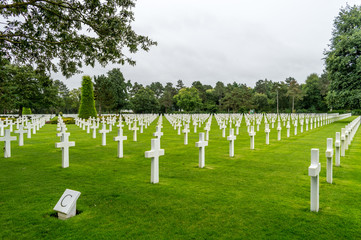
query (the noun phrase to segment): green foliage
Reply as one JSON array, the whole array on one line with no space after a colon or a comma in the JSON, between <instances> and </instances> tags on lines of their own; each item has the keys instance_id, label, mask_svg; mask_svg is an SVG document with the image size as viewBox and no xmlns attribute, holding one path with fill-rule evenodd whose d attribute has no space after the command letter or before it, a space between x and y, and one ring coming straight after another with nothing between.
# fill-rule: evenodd
<instances>
[{"instance_id":1,"label":"green foliage","mask_svg":"<svg viewBox=\"0 0 361 240\"><path fill-rule=\"evenodd\" d=\"M31 109L26 107L23 107L22 110L22 115L31 115L32 113Z\"/></svg>"},{"instance_id":2,"label":"green foliage","mask_svg":"<svg viewBox=\"0 0 361 240\"><path fill-rule=\"evenodd\" d=\"M81 101L79 111L79 118L83 118L86 119L90 117L97 117L97 113L95 107L94 95L93 88L93 84L91 80L90 76L83 76L82 84Z\"/></svg>"},{"instance_id":3,"label":"green foliage","mask_svg":"<svg viewBox=\"0 0 361 240\"><path fill-rule=\"evenodd\" d=\"M304 94L303 101L303 108L308 109L315 112L319 110L327 111L327 106L325 100L323 99L321 94L320 79L316 73L315 73L308 75L306 82L302 87L303 93Z\"/></svg>"},{"instance_id":4,"label":"green foliage","mask_svg":"<svg viewBox=\"0 0 361 240\"><path fill-rule=\"evenodd\" d=\"M69 77L78 72L83 63L92 66L97 62L104 66L110 63L124 64L126 62L134 66L135 61L125 55L123 47L127 52L134 53L140 49L148 51L150 47L157 44L145 36L136 34L132 28L134 17L132 9L135 5L135 0L120 1L116 0L100 1L82 1L78 0L60 1L17 1L3 0L0 4L2 18L6 20L0 32L0 55L9 59L27 64L35 64L41 69L57 71L59 67L64 76ZM57 67L54 59L59 59Z\"/></svg>"},{"instance_id":5,"label":"green foliage","mask_svg":"<svg viewBox=\"0 0 361 240\"><path fill-rule=\"evenodd\" d=\"M135 95L131 100L131 103L133 112L138 113L154 113L159 111L159 103L154 93L151 89L147 88L141 88Z\"/></svg>"},{"instance_id":6,"label":"green foliage","mask_svg":"<svg viewBox=\"0 0 361 240\"><path fill-rule=\"evenodd\" d=\"M325 52L326 60L326 67L330 81L330 91L327 97L327 102L330 108L340 109L341 108L361 108L361 79L360 75L361 69L361 63L360 59L361 51L361 6L347 6L341 9L339 15L335 18L331 41L329 50Z\"/></svg>"},{"instance_id":7,"label":"green foliage","mask_svg":"<svg viewBox=\"0 0 361 240\"><path fill-rule=\"evenodd\" d=\"M71 117L62 117L63 122L66 124L75 124L75 119ZM58 116L55 117L50 120L50 124L57 124L58 122Z\"/></svg>"},{"instance_id":8,"label":"green foliage","mask_svg":"<svg viewBox=\"0 0 361 240\"><path fill-rule=\"evenodd\" d=\"M253 97L252 89L243 84L239 85L235 83L232 85L227 85L228 90L224 98L221 100L222 108L226 110L230 110L234 112L248 112L250 109L254 107L253 103L252 102L252 95Z\"/></svg>"},{"instance_id":9,"label":"green foliage","mask_svg":"<svg viewBox=\"0 0 361 240\"><path fill-rule=\"evenodd\" d=\"M257 111L258 112L264 109L268 109L268 99L266 94L260 93L255 93L253 97L253 104L254 106Z\"/></svg>"},{"instance_id":10,"label":"green foliage","mask_svg":"<svg viewBox=\"0 0 361 240\"><path fill-rule=\"evenodd\" d=\"M1 64L0 65L0 107L3 112L12 111L22 114L23 107L32 108L36 112L40 112L41 109L50 107L55 105L54 99L56 99L56 89L53 81L47 75L40 71L36 71L30 66L21 66L9 64L7 62L0 59Z\"/></svg>"},{"instance_id":11,"label":"green foliage","mask_svg":"<svg viewBox=\"0 0 361 240\"><path fill-rule=\"evenodd\" d=\"M199 96L198 90L194 87L190 87L192 88L182 88L177 95L174 96L174 100L176 101L177 106L181 109L185 111L191 111L198 110L200 109L202 105L202 101L200 97Z\"/></svg>"},{"instance_id":12,"label":"green foliage","mask_svg":"<svg viewBox=\"0 0 361 240\"><path fill-rule=\"evenodd\" d=\"M175 105L175 102L173 98L177 93L176 89L174 88L172 83L168 82L164 88L163 94L161 98L160 99L160 103L163 108L164 106L164 112L168 113L167 112Z\"/></svg>"}]
</instances>

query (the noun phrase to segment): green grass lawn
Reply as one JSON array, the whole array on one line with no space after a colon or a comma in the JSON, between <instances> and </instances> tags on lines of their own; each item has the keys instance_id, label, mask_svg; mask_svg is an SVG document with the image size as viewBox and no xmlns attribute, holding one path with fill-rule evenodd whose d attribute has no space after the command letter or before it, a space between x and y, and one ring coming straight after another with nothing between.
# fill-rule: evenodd
<instances>
[{"instance_id":1,"label":"green grass lawn","mask_svg":"<svg viewBox=\"0 0 361 240\"><path fill-rule=\"evenodd\" d=\"M205 169L198 169L198 150L195 146L198 136L191 125L188 145L183 145L183 134L179 136L167 120L163 117L164 135L161 141L161 148L165 149L165 155L160 157L159 184L150 184L150 159L144 158L144 152L150 150L152 134L155 130L157 119L143 133L138 135L138 142L132 142L132 133L125 125L124 132L129 138L124 143L124 159L117 158L117 143L112 140L117 133L116 126L107 137L107 146L101 146L101 134L95 139L75 125L67 125L70 134L70 141L75 141L77 146L70 148L70 167L66 169L61 168L61 150L54 148L59 139L56 135L56 125L46 125L30 139L25 138L25 144L22 148L12 141L12 157L6 159L0 154L0 238L5 239L330 239L353 239L361 237L361 133L357 133L345 157L341 157L341 167L334 167L333 185L326 183L326 139L332 136L355 117L347 119L302 133L294 137L292 128L290 138L286 138L286 128L282 132L282 141L277 141L277 122L270 136L270 145L265 145L264 124L255 137L255 150L249 150L249 137L243 120L240 132L235 143L235 158L228 157L229 142L223 137L214 117L209 142L206 152ZM322 168L320 178L320 211L316 213L310 212L310 178L308 174L311 148L319 148ZM56 218L53 208L66 188L82 192L76 206L80 214L65 221Z\"/></svg>"}]
</instances>

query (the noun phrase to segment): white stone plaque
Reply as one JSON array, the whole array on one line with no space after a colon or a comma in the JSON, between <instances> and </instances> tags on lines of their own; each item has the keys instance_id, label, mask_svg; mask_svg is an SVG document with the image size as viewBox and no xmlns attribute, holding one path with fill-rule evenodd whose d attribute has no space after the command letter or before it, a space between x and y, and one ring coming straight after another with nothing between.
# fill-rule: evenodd
<instances>
[{"instance_id":1,"label":"white stone plaque","mask_svg":"<svg viewBox=\"0 0 361 240\"><path fill-rule=\"evenodd\" d=\"M65 191L55 206L53 210L54 210L58 212L58 218L63 220L67 219L76 215L76 203L81 193L77 191L66 189Z\"/></svg>"}]
</instances>

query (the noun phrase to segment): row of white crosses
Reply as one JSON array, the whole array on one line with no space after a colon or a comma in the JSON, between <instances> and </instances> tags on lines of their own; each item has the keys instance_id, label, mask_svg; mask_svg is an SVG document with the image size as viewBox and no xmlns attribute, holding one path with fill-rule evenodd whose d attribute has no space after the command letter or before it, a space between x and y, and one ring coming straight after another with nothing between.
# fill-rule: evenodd
<instances>
[{"instance_id":1,"label":"row of white crosses","mask_svg":"<svg viewBox=\"0 0 361 240\"><path fill-rule=\"evenodd\" d=\"M344 128L341 129L341 137L340 132L336 132L335 149L335 166L340 166L340 156L345 156L345 151L352 140L356 132L360 125L361 121L361 117L358 117L355 119ZM311 149L311 164L309 168L309 175L311 178L311 192L310 197L311 207L311 211L318 212L319 210L319 174L321 169L321 165L319 162L319 149ZM333 138L327 138L326 159L326 181L331 184L333 183L333 154L334 156L333 147Z\"/></svg>"},{"instance_id":2,"label":"row of white crosses","mask_svg":"<svg viewBox=\"0 0 361 240\"><path fill-rule=\"evenodd\" d=\"M19 146L23 146L24 144L24 135L27 131L28 133L28 138L30 138L31 138L31 131L30 133L30 137L29 136L29 130L28 131L24 130L24 126L22 124L28 121L26 117L26 121L24 118L20 118L16 120L16 123L12 123L12 120L4 121L6 123L2 125L10 126L9 127L9 129L3 129L0 131L4 131L4 136L0 137L0 141L4 141L5 142L4 151L4 158L10 158L11 156L11 141L13 141L17 140L17 136L11 136L11 133L13 129L12 126L16 124L18 130L13 131L18 134L19 134ZM48 120L48 119L37 117L35 117L31 120L34 122L33 126L38 127L38 130L45 125L46 120ZM28 127L29 127L30 123L27 123ZM27 128L30 129L31 130L31 128Z\"/></svg>"}]
</instances>

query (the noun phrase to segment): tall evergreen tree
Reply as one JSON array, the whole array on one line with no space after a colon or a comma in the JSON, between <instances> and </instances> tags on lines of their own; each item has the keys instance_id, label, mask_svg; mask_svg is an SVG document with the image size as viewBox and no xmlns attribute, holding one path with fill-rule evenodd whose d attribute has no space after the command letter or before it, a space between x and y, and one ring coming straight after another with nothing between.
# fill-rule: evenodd
<instances>
[{"instance_id":1,"label":"tall evergreen tree","mask_svg":"<svg viewBox=\"0 0 361 240\"><path fill-rule=\"evenodd\" d=\"M90 117L97 117L97 113L95 107L93 84L91 80L90 76L83 76L82 84L82 88L81 101L79 111L79 116L80 118L84 118L86 119Z\"/></svg>"}]
</instances>

